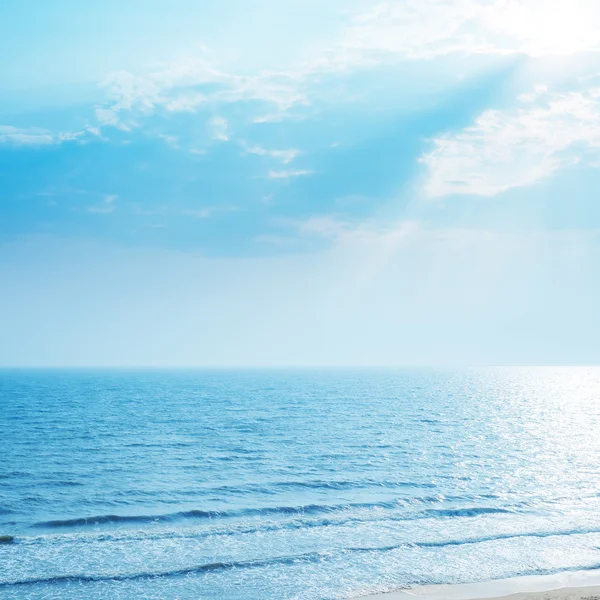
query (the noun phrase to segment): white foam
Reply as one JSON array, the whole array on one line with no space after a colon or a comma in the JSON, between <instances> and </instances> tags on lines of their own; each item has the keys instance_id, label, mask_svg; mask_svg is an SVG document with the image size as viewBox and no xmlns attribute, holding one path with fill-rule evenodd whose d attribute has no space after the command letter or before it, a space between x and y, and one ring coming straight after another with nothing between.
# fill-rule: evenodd
<instances>
[{"instance_id":1,"label":"white foam","mask_svg":"<svg viewBox=\"0 0 600 600\"><path fill-rule=\"evenodd\" d=\"M500 580L463 584L420 586L396 592L362 596L359 600L466 600L496 598L518 593L544 592L558 589L593 586L600 585L600 569L583 571L563 572L550 575L515 577Z\"/></svg>"}]
</instances>

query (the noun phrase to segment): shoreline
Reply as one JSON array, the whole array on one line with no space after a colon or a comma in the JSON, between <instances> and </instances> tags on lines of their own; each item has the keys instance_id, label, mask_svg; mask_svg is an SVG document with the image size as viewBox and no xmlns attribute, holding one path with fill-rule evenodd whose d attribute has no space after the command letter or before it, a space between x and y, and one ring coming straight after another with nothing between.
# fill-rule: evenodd
<instances>
[{"instance_id":1,"label":"shoreline","mask_svg":"<svg viewBox=\"0 0 600 600\"><path fill-rule=\"evenodd\" d=\"M550 575L525 576L474 583L429 585L388 592L372 594L356 597L355 600L497 600L510 598L512 600L600 600L600 568L592 570L562 572Z\"/></svg>"}]
</instances>

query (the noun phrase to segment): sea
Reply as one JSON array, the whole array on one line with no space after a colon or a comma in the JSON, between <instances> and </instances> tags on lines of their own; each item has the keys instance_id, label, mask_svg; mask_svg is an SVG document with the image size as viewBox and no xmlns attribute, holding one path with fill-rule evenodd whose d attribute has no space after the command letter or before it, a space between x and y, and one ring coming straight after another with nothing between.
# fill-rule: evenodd
<instances>
[{"instance_id":1,"label":"sea","mask_svg":"<svg viewBox=\"0 0 600 600\"><path fill-rule=\"evenodd\" d=\"M600 369L592 366L464 369L96 370L0 370L0 536L14 536L11 543L0 543L0 599L328 600L347 599L424 584L474 582L518 576L600 568Z\"/></svg>"}]
</instances>

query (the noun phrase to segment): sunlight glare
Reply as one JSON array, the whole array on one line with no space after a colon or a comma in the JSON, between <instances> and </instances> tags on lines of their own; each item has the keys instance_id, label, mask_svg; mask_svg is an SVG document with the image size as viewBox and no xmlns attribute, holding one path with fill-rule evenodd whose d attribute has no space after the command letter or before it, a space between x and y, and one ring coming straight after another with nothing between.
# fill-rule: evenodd
<instances>
[{"instance_id":1,"label":"sunlight glare","mask_svg":"<svg viewBox=\"0 0 600 600\"><path fill-rule=\"evenodd\" d=\"M594 0L536 0L527 4L525 10L521 13L522 17L515 24L518 29L515 33L527 41L524 50L531 54L568 54L581 51L589 50L597 46L599 41L598 22L600 15L600 9Z\"/></svg>"}]
</instances>

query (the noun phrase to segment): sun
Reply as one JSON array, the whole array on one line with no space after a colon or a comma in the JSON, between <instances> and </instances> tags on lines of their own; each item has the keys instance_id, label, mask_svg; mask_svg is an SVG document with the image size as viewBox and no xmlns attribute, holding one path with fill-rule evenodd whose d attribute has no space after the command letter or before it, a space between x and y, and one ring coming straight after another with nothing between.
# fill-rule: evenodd
<instances>
[{"instance_id":1,"label":"sun","mask_svg":"<svg viewBox=\"0 0 600 600\"><path fill-rule=\"evenodd\" d=\"M532 55L549 54L568 54L597 48L600 41L599 29L600 23L600 2L596 0L533 0L525 4L520 22L514 23L518 29L518 35L525 41L523 50Z\"/></svg>"}]
</instances>

